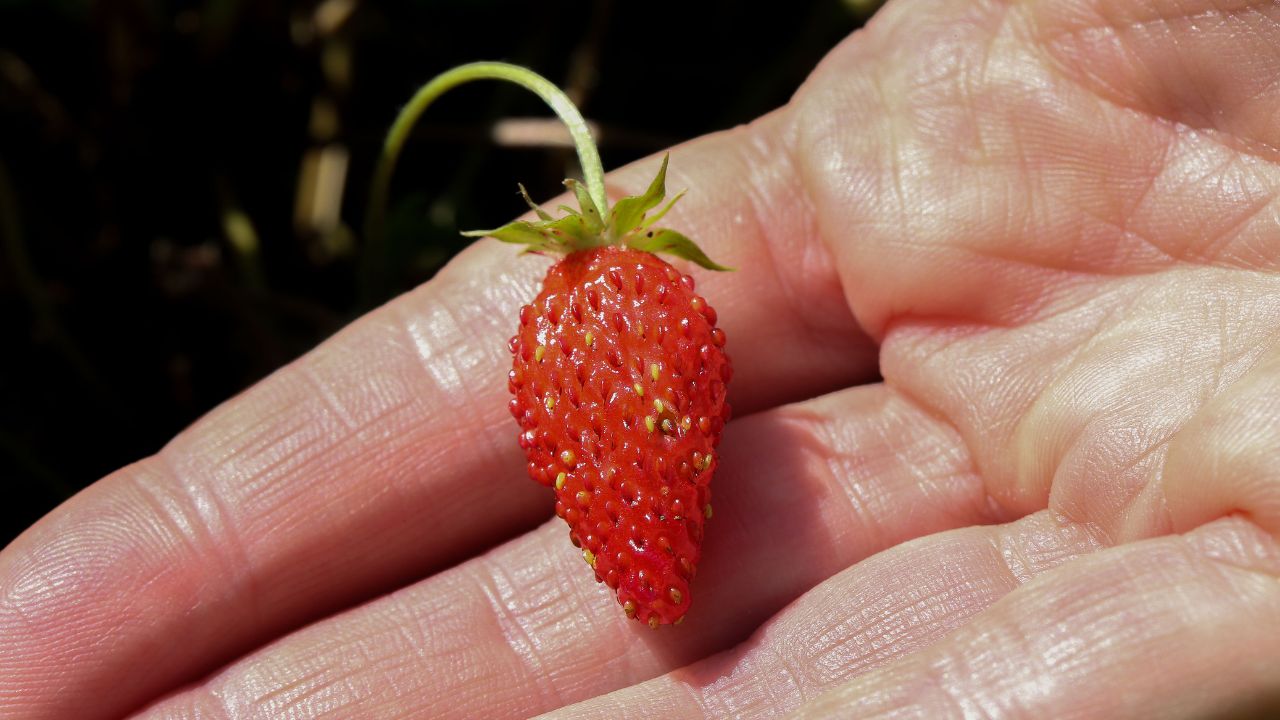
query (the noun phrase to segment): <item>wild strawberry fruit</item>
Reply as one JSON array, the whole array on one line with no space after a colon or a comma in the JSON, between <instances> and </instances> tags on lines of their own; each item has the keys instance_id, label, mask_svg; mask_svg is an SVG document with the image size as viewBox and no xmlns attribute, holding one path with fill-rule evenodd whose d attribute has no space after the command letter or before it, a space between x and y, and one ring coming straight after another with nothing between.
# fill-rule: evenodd
<instances>
[{"instance_id":1,"label":"wild strawberry fruit","mask_svg":"<svg viewBox=\"0 0 1280 720\"><path fill-rule=\"evenodd\" d=\"M453 68L423 85L400 113L388 134L373 182L365 235L373 243L380 238L390 180L398 154L417 118L433 100L456 85L485 78L513 82L539 95L564 121L575 143L587 185L566 181L577 197L579 210L561 206L565 214L555 219L521 193L540 219L514 222L495 230L464 233L525 245L530 252L563 256L549 271L535 301L520 310L518 333L511 339L510 410L521 426L519 437L532 478L555 489L557 514L568 523L570 538L600 581L615 591L626 614L653 627L682 620L691 603L690 583L698 567L704 524L712 516L710 482L719 461L715 450L730 412L725 393L732 371L714 309L695 291L695 282L653 253L668 253L713 270L728 270L710 260L692 241L674 230L653 227L680 195L651 215L665 197L666 160L645 193L620 200L609 210L599 155L583 118L563 92L533 71L503 63L483 62Z\"/></svg>"},{"instance_id":2,"label":"wild strawberry fruit","mask_svg":"<svg viewBox=\"0 0 1280 720\"><path fill-rule=\"evenodd\" d=\"M537 299L520 310L520 326L509 345L514 357L509 377L510 411L520 424L519 443L526 453L530 477L556 490L556 513L570 526L569 536L599 580L615 590L626 614L652 626L681 621L691 602L690 584L699 563L704 522L712 516L709 484L717 465L716 447L730 411L725 388L733 373L715 311L695 290L695 281L652 253L665 250L720 270L686 238L671 230L650 228L666 209L649 219L645 214L663 199L666 160L646 194L621 200L603 223L587 193L577 193L582 209L555 220L543 213L539 222L519 222L484 234L565 255L549 270Z\"/></svg>"}]
</instances>

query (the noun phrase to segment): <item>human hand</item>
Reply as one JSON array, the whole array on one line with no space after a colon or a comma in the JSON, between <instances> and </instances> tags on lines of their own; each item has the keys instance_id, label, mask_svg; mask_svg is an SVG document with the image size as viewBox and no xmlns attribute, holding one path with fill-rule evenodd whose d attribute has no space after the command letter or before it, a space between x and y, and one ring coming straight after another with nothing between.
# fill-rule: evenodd
<instances>
[{"instance_id":1,"label":"human hand","mask_svg":"<svg viewBox=\"0 0 1280 720\"><path fill-rule=\"evenodd\" d=\"M689 143L672 153L670 186L692 189L669 219L737 273L697 276L726 331L737 372L706 547L687 622L655 632L627 619L570 546L545 490L526 478L505 401L506 339L546 265L491 242L477 243L430 283L359 320L318 349L202 419L158 454L103 479L40 522L0 554L0 717L504 717L560 710L560 717L845 715L1192 716L1274 697L1280 686L1280 486L1275 468L1280 438L1280 52L1280 6L1273 2L982 2L897 0L826 60L789 106L747 127ZM614 197L641 189L657 165L654 159L611 176Z\"/></svg>"}]
</instances>

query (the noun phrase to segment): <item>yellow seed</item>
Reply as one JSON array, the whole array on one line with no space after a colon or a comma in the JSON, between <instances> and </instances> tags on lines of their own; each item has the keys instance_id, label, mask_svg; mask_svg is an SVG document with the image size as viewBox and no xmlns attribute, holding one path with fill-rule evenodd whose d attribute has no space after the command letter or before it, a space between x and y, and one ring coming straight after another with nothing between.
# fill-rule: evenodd
<instances>
[{"instance_id":1,"label":"yellow seed","mask_svg":"<svg viewBox=\"0 0 1280 720\"><path fill-rule=\"evenodd\" d=\"M635 602L628 599L623 605L624 612L628 618L634 618L637 608Z\"/></svg>"},{"instance_id":2,"label":"yellow seed","mask_svg":"<svg viewBox=\"0 0 1280 720\"><path fill-rule=\"evenodd\" d=\"M645 338L645 327L643 323L639 323L637 326L637 332L640 338Z\"/></svg>"},{"instance_id":3,"label":"yellow seed","mask_svg":"<svg viewBox=\"0 0 1280 720\"><path fill-rule=\"evenodd\" d=\"M653 403L656 412L660 414L663 413L665 407L663 401L659 398L655 398Z\"/></svg>"},{"instance_id":4,"label":"yellow seed","mask_svg":"<svg viewBox=\"0 0 1280 720\"><path fill-rule=\"evenodd\" d=\"M543 360L546 350L545 346L540 345L536 347L534 355L535 361L540 363Z\"/></svg>"},{"instance_id":5,"label":"yellow seed","mask_svg":"<svg viewBox=\"0 0 1280 720\"><path fill-rule=\"evenodd\" d=\"M560 460L567 466L573 467L576 462L576 455L571 449L565 449L560 454Z\"/></svg>"},{"instance_id":6,"label":"yellow seed","mask_svg":"<svg viewBox=\"0 0 1280 720\"><path fill-rule=\"evenodd\" d=\"M676 430L674 423L669 419L663 419L661 425L663 432L669 435L674 434Z\"/></svg>"},{"instance_id":7,"label":"yellow seed","mask_svg":"<svg viewBox=\"0 0 1280 720\"><path fill-rule=\"evenodd\" d=\"M683 596L680 590L675 587L670 587L668 594L673 604L679 605L682 602Z\"/></svg>"},{"instance_id":8,"label":"yellow seed","mask_svg":"<svg viewBox=\"0 0 1280 720\"><path fill-rule=\"evenodd\" d=\"M711 519L713 515L712 505L708 502L703 508L705 519Z\"/></svg>"},{"instance_id":9,"label":"yellow seed","mask_svg":"<svg viewBox=\"0 0 1280 720\"><path fill-rule=\"evenodd\" d=\"M557 476L555 480L555 489L560 491L563 487L567 478L567 474L564 472L560 472Z\"/></svg>"},{"instance_id":10,"label":"yellow seed","mask_svg":"<svg viewBox=\"0 0 1280 720\"><path fill-rule=\"evenodd\" d=\"M633 384L633 389L639 397L644 397L644 388L638 383Z\"/></svg>"},{"instance_id":11,"label":"yellow seed","mask_svg":"<svg viewBox=\"0 0 1280 720\"><path fill-rule=\"evenodd\" d=\"M656 419L652 416L646 416L645 420L645 424L647 431L651 433L654 432L656 425Z\"/></svg>"},{"instance_id":12,"label":"yellow seed","mask_svg":"<svg viewBox=\"0 0 1280 720\"><path fill-rule=\"evenodd\" d=\"M556 402L555 396L548 394L545 398L545 406L548 412L552 411L554 409Z\"/></svg>"},{"instance_id":13,"label":"yellow seed","mask_svg":"<svg viewBox=\"0 0 1280 720\"><path fill-rule=\"evenodd\" d=\"M659 379L660 369L658 364L650 364L650 374L652 378L655 382Z\"/></svg>"},{"instance_id":14,"label":"yellow seed","mask_svg":"<svg viewBox=\"0 0 1280 720\"><path fill-rule=\"evenodd\" d=\"M583 556L586 562L594 569L596 563L596 559L593 553L588 549L584 548L582 551Z\"/></svg>"},{"instance_id":15,"label":"yellow seed","mask_svg":"<svg viewBox=\"0 0 1280 720\"><path fill-rule=\"evenodd\" d=\"M690 416L686 415L680 421L680 425L683 430L687 431L691 428L692 422Z\"/></svg>"},{"instance_id":16,"label":"yellow seed","mask_svg":"<svg viewBox=\"0 0 1280 720\"><path fill-rule=\"evenodd\" d=\"M588 347L592 347L594 343L594 336L592 332L587 332L585 336L585 343Z\"/></svg>"},{"instance_id":17,"label":"yellow seed","mask_svg":"<svg viewBox=\"0 0 1280 720\"><path fill-rule=\"evenodd\" d=\"M659 626L660 622L658 617L655 615L651 615L648 621L649 628L656 630Z\"/></svg>"}]
</instances>

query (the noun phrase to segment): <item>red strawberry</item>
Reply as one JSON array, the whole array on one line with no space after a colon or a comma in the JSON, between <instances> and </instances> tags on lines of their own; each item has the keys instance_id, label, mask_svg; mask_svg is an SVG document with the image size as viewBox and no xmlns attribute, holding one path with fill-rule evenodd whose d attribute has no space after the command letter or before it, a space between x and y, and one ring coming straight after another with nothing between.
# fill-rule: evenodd
<instances>
[{"instance_id":1,"label":"red strawberry","mask_svg":"<svg viewBox=\"0 0 1280 720\"><path fill-rule=\"evenodd\" d=\"M712 516L709 483L717 465L716 446L731 409L725 400L732 365L723 351L725 333L716 327L716 313L694 289L694 281L649 251L666 250L720 270L685 237L669 230L650 230L645 214L663 199L666 161L646 194L618 201L606 224L593 219L599 216L589 195L575 184L583 210L554 221L539 210L541 222L520 222L484 234L532 245L535 250L567 253L549 270L538 298L520 310L520 328L509 344L515 358L509 375L510 409L522 427L519 437L532 478L556 489L556 513L570 525L569 535L599 580L614 590L627 615L653 626L681 621L691 602L690 584L699 562L704 522Z\"/></svg>"},{"instance_id":2,"label":"red strawberry","mask_svg":"<svg viewBox=\"0 0 1280 720\"><path fill-rule=\"evenodd\" d=\"M682 620L691 602L689 584L699 563L704 521L712 517L709 484L717 463L715 448L731 410L725 400L731 369L714 311L694 290L694 281L651 253L667 252L713 270L727 270L711 261L690 239L670 229L650 229L680 196L652 216L646 215L664 200L666 161L644 195L623 198L609 211L599 155L582 116L556 85L526 68L495 62L479 62L452 68L421 87L398 115L388 134L374 177L365 233L371 243L380 239L392 173L400 150L418 117L434 99L459 84L486 79L513 82L539 95L564 122L576 145L587 186L566 180L575 193L581 210L561 206L566 215L554 219L524 196L540 220L514 222L496 230L463 233L527 245L528 251L564 255L549 271L537 300L521 309L519 333L511 339L510 408L523 429L519 436L532 478L555 488L557 514L568 522L570 535L599 580L613 589L627 614L653 627Z\"/></svg>"}]
</instances>

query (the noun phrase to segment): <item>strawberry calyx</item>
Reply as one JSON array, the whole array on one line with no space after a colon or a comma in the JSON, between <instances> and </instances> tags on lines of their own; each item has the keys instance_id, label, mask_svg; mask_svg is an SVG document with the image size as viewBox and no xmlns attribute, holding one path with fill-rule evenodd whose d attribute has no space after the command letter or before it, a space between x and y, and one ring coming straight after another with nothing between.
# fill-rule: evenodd
<instances>
[{"instance_id":1,"label":"strawberry calyx","mask_svg":"<svg viewBox=\"0 0 1280 720\"><path fill-rule=\"evenodd\" d=\"M603 213L586 187L571 178L564 183L576 196L580 209L576 210L566 205L559 206L564 215L555 218L532 201L524 187L519 187L521 195L539 220L517 220L495 229L463 232L466 237L492 237L501 241L526 246L525 253L564 254L608 246L621 246L656 254L668 254L688 260L704 268L717 271L732 270L713 261L688 237L672 229L653 227L685 193L678 193L656 212L650 214L666 197L665 179L669 156L664 157L658 173L643 194L625 197L617 202L612 208Z\"/></svg>"}]
</instances>

